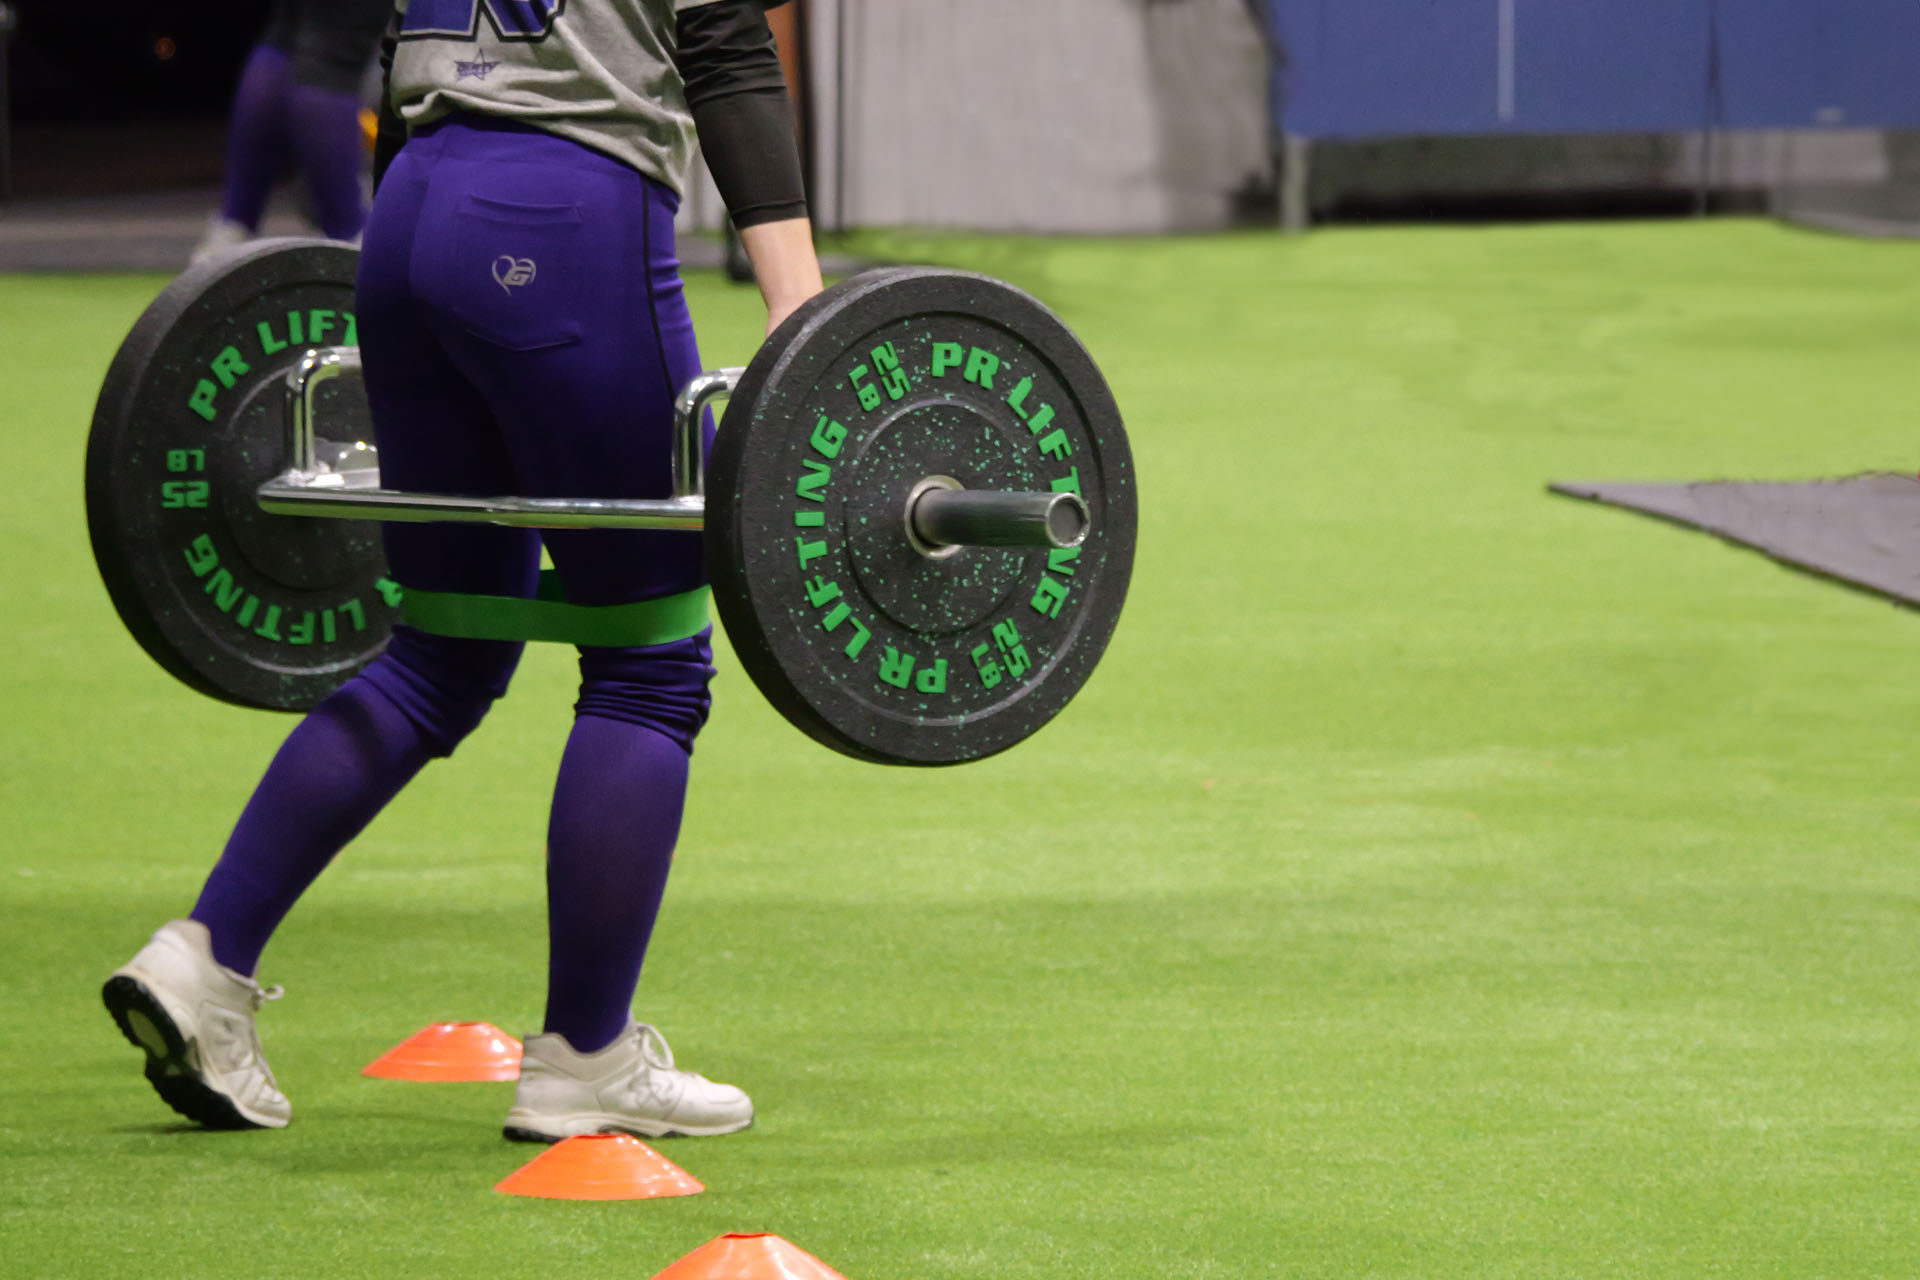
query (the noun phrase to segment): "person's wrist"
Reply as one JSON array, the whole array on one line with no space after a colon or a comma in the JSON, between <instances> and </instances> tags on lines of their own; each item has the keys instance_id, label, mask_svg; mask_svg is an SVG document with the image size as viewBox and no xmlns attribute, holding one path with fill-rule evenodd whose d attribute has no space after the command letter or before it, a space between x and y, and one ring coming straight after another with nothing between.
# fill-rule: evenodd
<instances>
[{"instance_id":1,"label":"person's wrist","mask_svg":"<svg viewBox=\"0 0 1920 1280\"><path fill-rule=\"evenodd\" d=\"M819 283L794 282L763 290L763 297L769 310L789 312L820 291Z\"/></svg>"},{"instance_id":2,"label":"person's wrist","mask_svg":"<svg viewBox=\"0 0 1920 1280\"><path fill-rule=\"evenodd\" d=\"M767 333L770 334L810 297L811 293L797 292L780 296L766 295L765 300L768 314Z\"/></svg>"},{"instance_id":3,"label":"person's wrist","mask_svg":"<svg viewBox=\"0 0 1920 1280\"><path fill-rule=\"evenodd\" d=\"M761 282L761 291L769 316L768 330L769 334L790 314L823 288L818 271L810 272L801 271L785 273Z\"/></svg>"}]
</instances>

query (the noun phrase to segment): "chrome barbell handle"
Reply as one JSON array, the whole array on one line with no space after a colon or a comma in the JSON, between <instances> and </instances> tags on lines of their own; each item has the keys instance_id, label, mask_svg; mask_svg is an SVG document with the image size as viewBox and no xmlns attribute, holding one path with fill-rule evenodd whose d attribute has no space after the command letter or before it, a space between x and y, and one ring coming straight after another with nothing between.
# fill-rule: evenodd
<instances>
[{"instance_id":1,"label":"chrome barbell handle","mask_svg":"<svg viewBox=\"0 0 1920 1280\"><path fill-rule=\"evenodd\" d=\"M319 475L314 424L318 391L325 383L345 373L361 373L361 359L358 347L328 347L307 350L288 375L285 409L290 430L289 474L310 477Z\"/></svg>"},{"instance_id":2,"label":"chrome barbell handle","mask_svg":"<svg viewBox=\"0 0 1920 1280\"><path fill-rule=\"evenodd\" d=\"M702 413L712 400L729 398L746 370L740 367L729 367L701 373L689 381L676 398L672 461L673 471L673 496L679 499L704 496L704 448Z\"/></svg>"},{"instance_id":3,"label":"chrome barbell handle","mask_svg":"<svg viewBox=\"0 0 1920 1280\"><path fill-rule=\"evenodd\" d=\"M289 471L284 480L321 475L316 451L316 403L320 388L341 374L362 372L361 357L357 347L328 347L307 350L287 375L286 414L290 429ZM746 370L740 366L702 372L688 382L676 397L672 455L673 497L681 499L704 494L704 464L703 411L714 401L728 398Z\"/></svg>"}]
</instances>

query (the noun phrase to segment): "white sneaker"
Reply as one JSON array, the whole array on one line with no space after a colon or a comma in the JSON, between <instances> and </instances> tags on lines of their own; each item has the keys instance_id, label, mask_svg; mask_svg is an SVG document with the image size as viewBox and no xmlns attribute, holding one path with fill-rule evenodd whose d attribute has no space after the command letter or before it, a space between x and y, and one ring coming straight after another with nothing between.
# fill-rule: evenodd
<instances>
[{"instance_id":1,"label":"white sneaker","mask_svg":"<svg viewBox=\"0 0 1920 1280\"><path fill-rule=\"evenodd\" d=\"M177 920L165 924L127 964L114 972L103 988L103 1002L126 1038L147 1053L146 1077L163 1100L179 1114L210 1129L285 1128L291 1111L264 1059L253 1016L265 1002L281 997L280 987L262 988L252 980L218 964L212 956L208 931L199 921Z\"/></svg>"},{"instance_id":2,"label":"white sneaker","mask_svg":"<svg viewBox=\"0 0 1920 1280\"><path fill-rule=\"evenodd\" d=\"M658 1031L648 1024L633 1024L609 1046L593 1054L578 1054L561 1034L545 1033L526 1037L514 1104L507 1116L503 1132L511 1140L553 1142L569 1136L620 1131L644 1137L713 1136L745 1129L753 1120L753 1104L742 1090L675 1068L671 1051Z\"/></svg>"},{"instance_id":3,"label":"white sneaker","mask_svg":"<svg viewBox=\"0 0 1920 1280\"><path fill-rule=\"evenodd\" d=\"M226 256L248 243L254 236L254 231L241 223L224 218L216 213L210 220L207 229L190 256L189 265L195 265L210 259Z\"/></svg>"}]
</instances>

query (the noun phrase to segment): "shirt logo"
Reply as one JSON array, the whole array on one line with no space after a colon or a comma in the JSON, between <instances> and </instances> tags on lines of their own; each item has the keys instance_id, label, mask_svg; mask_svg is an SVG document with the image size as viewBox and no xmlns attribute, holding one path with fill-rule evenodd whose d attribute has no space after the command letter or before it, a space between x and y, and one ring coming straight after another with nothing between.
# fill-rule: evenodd
<instances>
[{"instance_id":1,"label":"shirt logo","mask_svg":"<svg viewBox=\"0 0 1920 1280\"><path fill-rule=\"evenodd\" d=\"M455 60L456 80L471 78L485 80L493 70L502 64L497 60L488 60L483 53L477 60Z\"/></svg>"},{"instance_id":2,"label":"shirt logo","mask_svg":"<svg viewBox=\"0 0 1920 1280\"><path fill-rule=\"evenodd\" d=\"M534 280L537 268L532 259L517 259L509 255L500 255L492 265L493 278L510 297L513 288L526 285Z\"/></svg>"}]
</instances>

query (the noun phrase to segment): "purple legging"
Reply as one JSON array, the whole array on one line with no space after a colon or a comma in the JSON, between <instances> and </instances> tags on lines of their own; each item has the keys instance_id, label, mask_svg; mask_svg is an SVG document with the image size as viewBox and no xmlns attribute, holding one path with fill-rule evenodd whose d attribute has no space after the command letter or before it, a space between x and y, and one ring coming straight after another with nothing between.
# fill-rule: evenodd
<instances>
[{"instance_id":1,"label":"purple legging","mask_svg":"<svg viewBox=\"0 0 1920 1280\"><path fill-rule=\"evenodd\" d=\"M384 484L458 493L647 497L668 491L673 394L700 366L673 250L673 193L609 158L532 129L461 117L421 131L388 170L368 225L358 281L358 326ZM692 741L707 716L710 649L706 635L654 648L583 648L575 724L562 757L548 832L550 965L546 1025L584 1052L603 1047L623 1029L678 834ZM209 927L220 963L250 974L270 933L320 871L432 757L448 755L505 690L521 651L518 644L450 639L398 627L386 653L312 712L287 740L250 801L192 913ZM704 582L697 538L683 534L573 530L544 535L569 600L613 605L688 590ZM389 525L388 561L401 584L423 590L531 595L542 539L531 531L476 526Z\"/></svg>"}]
</instances>

